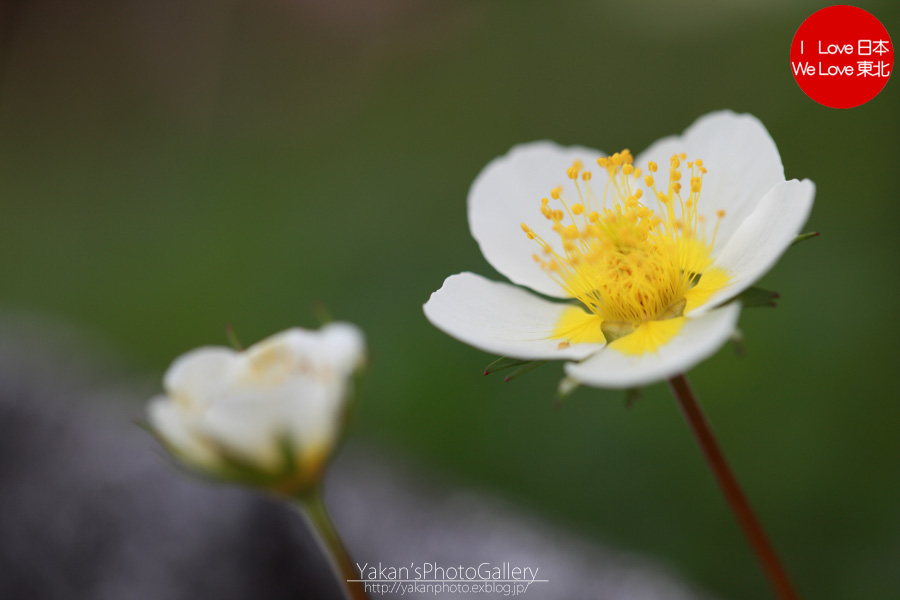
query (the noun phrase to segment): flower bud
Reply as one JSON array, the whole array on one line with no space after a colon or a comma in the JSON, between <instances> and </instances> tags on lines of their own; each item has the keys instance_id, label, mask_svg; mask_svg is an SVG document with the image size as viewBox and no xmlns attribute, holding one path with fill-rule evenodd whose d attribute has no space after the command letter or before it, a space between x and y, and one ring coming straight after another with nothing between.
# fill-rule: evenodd
<instances>
[{"instance_id":1,"label":"flower bud","mask_svg":"<svg viewBox=\"0 0 900 600\"><path fill-rule=\"evenodd\" d=\"M154 433L172 454L191 469L221 479L258 486L287 495L302 494L318 482L343 430L349 403L354 393L355 378L365 363L365 345L362 331L347 323L331 323L316 331L293 328L272 336L243 351L222 347L202 347L189 352L176 359L164 375L165 395L152 399L147 409L149 424Z\"/></svg>"}]
</instances>

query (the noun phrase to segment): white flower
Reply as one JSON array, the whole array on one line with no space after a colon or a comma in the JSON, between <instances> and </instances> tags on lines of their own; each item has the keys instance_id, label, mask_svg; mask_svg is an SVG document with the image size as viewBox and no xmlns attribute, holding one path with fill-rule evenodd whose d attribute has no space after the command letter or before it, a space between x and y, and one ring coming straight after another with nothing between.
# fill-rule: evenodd
<instances>
[{"instance_id":1,"label":"white flower","mask_svg":"<svg viewBox=\"0 0 900 600\"><path fill-rule=\"evenodd\" d=\"M295 328L274 335L241 352L225 347L201 347L176 358L164 376L165 395L152 399L147 410L149 423L156 434L172 453L190 467L219 476L272 487L288 492L302 491L318 479L343 429L348 401L353 392L353 376L362 368L365 358L364 338L359 329L347 323L331 323L316 332Z\"/></svg>"},{"instance_id":2,"label":"white flower","mask_svg":"<svg viewBox=\"0 0 900 600\"><path fill-rule=\"evenodd\" d=\"M811 181L786 181L777 148L762 124L755 117L722 111L703 116L681 135L661 138L635 160L627 149L611 156L583 147L562 147L548 141L520 145L488 164L473 183L467 202L470 228L488 262L514 283L545 295L577 302L553 302L515 286L467 273L450 276L424 306L426 317L446 333L488 352L526 360L571 359L564 371L577 382L602 387L634 387L667 378L684 371L714 353L732 335L740 312L739 302L726 303L766 273L790 245L811 213L815 187Z\"/></svg>"}]
</instances>

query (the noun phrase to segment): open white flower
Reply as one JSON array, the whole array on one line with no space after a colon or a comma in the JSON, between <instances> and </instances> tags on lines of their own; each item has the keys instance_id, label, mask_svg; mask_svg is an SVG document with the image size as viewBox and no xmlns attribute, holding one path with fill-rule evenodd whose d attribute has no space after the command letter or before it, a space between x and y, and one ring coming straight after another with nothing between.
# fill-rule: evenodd
<instances>
[{"instance_id":1,"label":"open white flower","mask_svg":"<svg viewBox=\"0 0 900 600\"><path fill-rule=\"evenodd\" d=\"M815 187L811 181L786 180L776 145L755 117L723 111L703 116L681 135L660 139L635 160L627 149L611 156L583 147L563 147L547 141L520 145L488 164L473 183L467 202L470 228L488 262L514 283L551 297L577 302L553 302L514 286L467 273L450 276L423 307L428 320L447 333L487 352L528 360L574 359L565 365L566 374L580 383L602 387L634 387L676 375L711 355L732 336L741 309L738 301L722 305L749 287L775 264L800 231L811 210Z\"/></svg>"},{"instance_id":2,"label":"open white flower","mask_svg":"<svg viewBox=\"0 0 900 600\"><path fill-rule=\"evenodd\" d=\"M152 399L147 410L150 426L171 452L188 466L221 477L265 486L287 493L298 493L317 481L342 432L349 398L353 395L354 375L362 368L365 358L364 338L359 329L347 323L331 323L316 331L289 329L260 342L241 352L225 347L202 347L189 352L176 359L164 375L165 395Z\"/></svg>"}]
</instances>

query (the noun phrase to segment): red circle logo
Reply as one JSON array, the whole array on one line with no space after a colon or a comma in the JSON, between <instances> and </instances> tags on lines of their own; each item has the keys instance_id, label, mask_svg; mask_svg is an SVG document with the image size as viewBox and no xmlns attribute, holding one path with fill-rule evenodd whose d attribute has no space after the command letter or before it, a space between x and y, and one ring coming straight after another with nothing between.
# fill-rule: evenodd
<instances>
[{"instance_id":1,"label":"red circle logo","mask_svg":"<svg viewBox=\"0 0 900 600\"><path fill-rule=\"evenodd\" d=\"M865 10L853 6L839 5L818 10L804 21L793 38L790 56L792 73L801 89L814 101L831 108L851 108L866 103L879 93L888 81L893 67L893 47L887 31L878 19Z\"/></svg>"}]
</instances>

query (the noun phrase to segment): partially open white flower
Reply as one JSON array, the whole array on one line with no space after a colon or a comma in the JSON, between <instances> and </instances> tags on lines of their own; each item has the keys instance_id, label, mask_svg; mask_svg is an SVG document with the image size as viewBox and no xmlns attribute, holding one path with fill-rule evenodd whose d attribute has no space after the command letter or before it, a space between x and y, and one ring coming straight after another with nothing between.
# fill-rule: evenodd
<instances>
[{"instance_id":1,"label":"partially open white flower","mask_svg":"<svg viewBox=\"0 0 900 600\"><path fill-rule=\"evenodd\" d=\"M359 329L347 323L331 323L316 331L290 329L270 337L241 352L225 347L204 347L191 351L176 359L163 377L166 395L152 399L147 409L149 422L155 433L175 456L190 467L221 477L260 485L288 493L298 493L317 481L342 432L349 400L354 392L354 375L362 368L365 358L364 338Z\"/></svg>"},{"instance_id":2,"label":"partially open white flower","mask_svg":"<svg viewBox=\"0 0 900 600\"><path fill-rule=\"evenodd\" d=\"M627 149L611 156L583 147L563 147L547 141L520 145L488 164L472 185L467 203L470 228L488 262L514 283L552 297L576 302L553 302L509 284L491 281L469 272L451 276L423 307L428 320L447 333L487 352L523 359L575 359L565 365L566 374L582 383L602 387L632 387L671 377L711 355L732 335L741 309L738 301L722 305L746 289L773 266L799 233L811 210L815 187L811 181L786 181L777 147L761 123L754 117L723 111L703 116L681 135L660 139L635 160Z\"/></svg>"}]
</instances>

